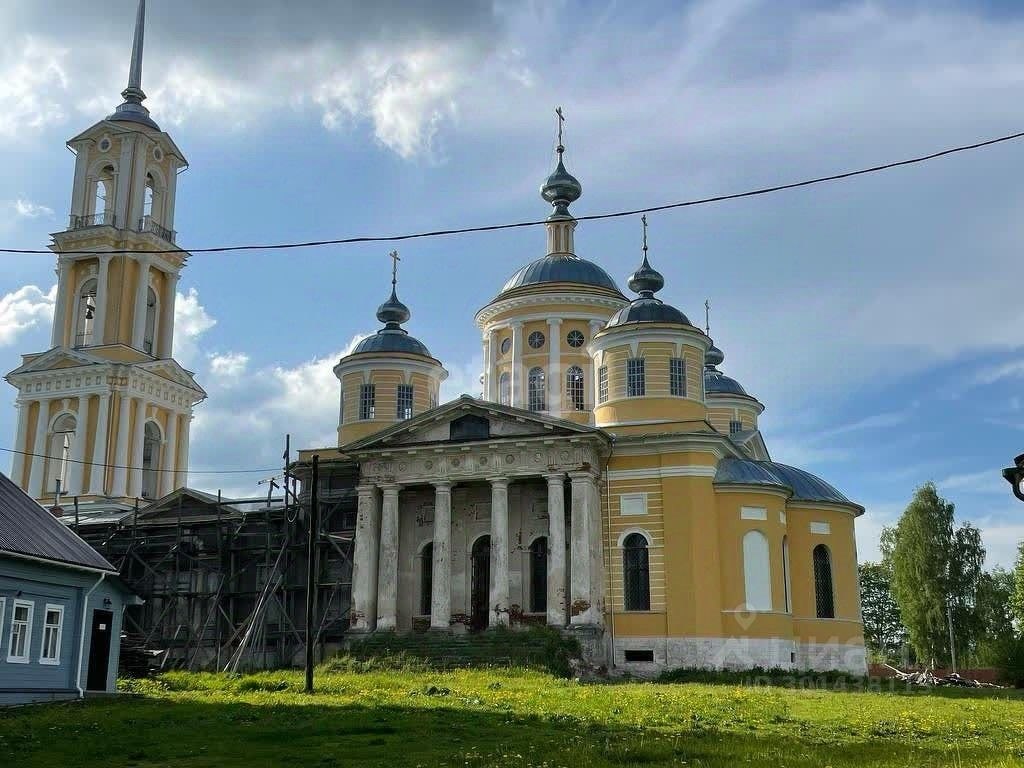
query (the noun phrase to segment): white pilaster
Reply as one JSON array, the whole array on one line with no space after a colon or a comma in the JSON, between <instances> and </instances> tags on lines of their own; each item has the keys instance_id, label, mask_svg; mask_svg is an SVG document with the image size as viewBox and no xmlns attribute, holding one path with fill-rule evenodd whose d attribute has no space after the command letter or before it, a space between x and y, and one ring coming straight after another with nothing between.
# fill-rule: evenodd
<instances>
[{"instance_id":1,"label":"white pilaster","mask_svg":"<svg viewBox=\"0 0 1024 768\"><path fill-rule=\"evenodd\" d=\"M561 318L548 318L549 332L548 336L549 352L549 360L547 378L547 386L548 408L549 414L555 417L561 417L563 408L562 391L563 387L560 356L561 348Z\"/></svg>"},{"instance_id":2,"label":"white pilaster","mask_svg":"<svg viewBox=\"0 0 1024 768\"><path fill-rule=\"evenodd\" d=\"M431 628L448 630L450 626L451 606L451 482L446 482L435 482L434 528L432 550L433 555L431 605Z\"/></svg>"},{"instance_id":3,"label":"white pilaster","mask_svg":"<svg viewBox=\"0 0 1024 768\"><path fill-rule=\"evenodd\" d=\"M112 488L111 495L115 497L127 497L127 486L129 454L129 442L130 436L129 427L131 404L131 398L127 392L121 392L118 411L118 426L117 430Z\"/></svg>"},{"instance_id":4,"label":"white pilaster","mask_svg":"<svg viewBox=\"0 0 1024 768\"><path fill-rule=\"evenodd\" d=\"M595 558L601 559L599 514L595 478L588 472L569 472L571 480L571 544L570 551L572 559L571 614L570 623L574 625L600 625L604 621L600 610L602 585L599 572L595 565Z\"/></svg>"},{"instance_id":5,"label":"white pilaster","mask_svg":"<svg viewBox=\"0 0 1024 768\"><path fill-rule=\"evenodd\" d=\"M66 479L66 491L68 495L84 495L85 491L84 478L84 465L86 445L88 412L88 396L78 396L77 401L77 408L75 421L76 425L74 436L71 443Z\"/></svg>"},{"instance_id":6,"label":"white pilaster","mask_svg":"<svg viewBox=\"0 0 1024 768\"><path fill-rule=\"evenodd\" d=\"M508 480L503 478L490 479L492 490L490 548L491 560L490 564L491 578L489 603L490 607L489 626L507 626L510 620L509 609L509 551L508 528Z\"/></svg>"},{"instance_id":7,"label":"white pilaster","mask_svg":"<svg viewBox=\"0 0 1024 768\"><path fill-rule=\"evenodd\" d=\"M99 266L97 280L96 310L94 320L93 344L100 345L105 344L106 322L109 297L108 285L109 279L109 266L112 256L100 254L99 259Z\"/></svg>"},{"instance_id":8,"label":"white pilaster","mask_svg":"<svg viewBox=\"0 0 1024 768\"><path fill-rule=\"evenodd\" d=\"M40 400L39 405L34 440L31 452L34 454L32 458L28 494L33 498L39 500L42 496L44 479L46 467L46 455L48 451L48 434L49 400Z\"/></svg>"},{"instance_id":9,"label":"white pilaster","mask_svg":"<svg viewBox=\"0 0 1024 768\"><path fill-rule=\"evenodd\" d=\"M190 410L182 414L182 430L178 442L178 470L176 474L175 488L185 487L188 482L188 475L190 440L190 427L193 416Z\"/></svg>"},{"instance_id":10,"label":"white pilaster","mask_svg":"<svg viewBox=\"0 0 1024 768\"><path fill-rule=\"evenodd\" d=\"M89 483L89 493L93 495L104 495L106 473L109 412L110 394L100 394L97 415L97 421L91 459L91 471Z\"/></svg>"},{"instance_id":11,"label":"white pilaster","mask_svg":"<svg viewBox=\"0 0 1024 768\"><path fill-rule=\"evenodd\" d=\"M132 347L142 351L145 331L148 296L148 290L150 286L150 267L149 258L145 256L138 256L137 261L139 268L138 280L136 286L136 291L133 320Z\"/></svg>"},{"instance_id":12,"label":"white pilaster","mask_svg":"<svg viewBox=\"0 0 1024 768\"><path fill-rule=\"evenodd\" d=\"M521 322L516 321L511 324L512 330L511 361L511 406L522 408L526 407L526 385L522 363L523 326Z\"/></svg>"},{"instance_id":13,"label":"white pilaster","mask_svg":"<svg viewBox=\"0 0 1024 768\"><path fill-rule=\"evenodd\" d=\"M16 435L14 443L10 477L18 487L24 488L24 471L27 448L26 443L27 433L28 411L29 403L20 401L15 404L17 411L17 420Z\"/></svg>"},{"instance_id":14,"label":"white pilaster","mask_svg":"<svg viewBox=\"0 0 1024 768\"><path fill-rule=\"evenodd\" d=\"M493 366L491 363L491 342L490 333L484 333L482 337L483 355L484 367L482 381L482 398L486 401L490 401L491 381L493 377Z\"/></svg>"},{"instance_id":15,"label":"white pilaster","mask_svg":"<svg viewBox=\"0 0 1024 768\"><path fill-rule=\"evenodd\" d=\"M145 399L141 397L135 400L135 408L131 456L129 474L129 489L128 496L138 498L142 497L143 481L143 473L142 469L143 457L143 446L145 435L145 425L147 405Z\"/></svg>"},{"instance_id":16,"label":"white pilaster","mask_svg":"<svg viewBox=\"0 0 1024 768\"><path fill-rule=\"evenodd\" d=\"M178 281L180 276L176 273L166 273L166 288L161 305L160 332L159 344L154 356L164 359L171 358L173 353L174 314Z\"/></svg>"},{"instance_id":17,"label":"white pilaster","mask_svg":"<svg viewBox=\"0 0 1024 768\"><path fill-rule=\"evenodd\" d=\"M566 575L566 565L565 556L566 550L565 525L564 486L565 476L562 472L546 475L547 485L549 526L548 541L547 596L547 622L549 626L562 627L566 625L566 591L565 587Z\"/></svg>"},{"instance_id":18,"label":"white pilaster","mask_svg":"<svg viewBox=\"0 0 1024 768\"><path fill-rule=\"evenodd\" d=\"M399 537L399 486L395 484L381 485L383 496L381 516L380 553L378 569L377 630L394 630L397 625L397 593Z\"/></svg>"},{"instance_id":19,"label":"white pilaster","mask_svg":"<svg viewBox=\"0 0 1024 768\"><path fill-rule=\"evenodd\" d=\"M377 588L380 524L380 516L378 507L377 490L374 485L362 485L357 487L358 496L357 519L353 551L352 596L352 604L349 623L354 631L372 632L376 628L377 605Z\"/></svg>"},{"instance_id":20,"label":"white pilaster","mask_svg":"<svg viewBox=\"0 0 1024 768\"><path fill-rule=\"evenodd\" d=\"M73 287L69 285L71 260L67 257L59 256L57 272L58 278L51 339L51 347L64 346L65 336L64 332L66 323L68 296Z\"/></svg>"},{"instance_id":21,"label":"white pilaster","mask_svg":"<svg viewBox=\"0 0 1024 768\"><path fill-rule=\"evenodd\" d=\"M164 496L175 490L177 452L177 437L179 414L172 411L168 415L168 423L166 432L164 449L162 453L163 465L159 480L159 496Z\"/></svg>"}]
</instances>

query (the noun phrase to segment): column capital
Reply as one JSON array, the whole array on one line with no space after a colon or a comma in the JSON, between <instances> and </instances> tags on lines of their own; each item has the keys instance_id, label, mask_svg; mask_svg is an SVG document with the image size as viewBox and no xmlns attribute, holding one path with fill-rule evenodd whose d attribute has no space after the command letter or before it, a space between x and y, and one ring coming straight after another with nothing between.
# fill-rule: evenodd
<instances>
[{"instance_id":1,"label":"column capital","mask_svg":"<svg viewBox=\"0 0 1024 768\"><path fill-rule=\"evenodd\" d=\"M431 484L435 489L436 491L445 492L445 491L450 492L452 489L454 484L452 481L444 480L437 481L432 481Z\"/></svg>"},{"instance_id":2,"label":"column capital","mask_svg":"<svg viewBox=\"0 0 1024 768\"><path fill-rule=\"evenodd\" d=\"M373 493L377 490L377 485L370 483L368 484L361 484L356 486L356 489L359 496L367 496Z\"/></svg>"},{"instance_id":3,"label":"column capital","mask_svg":"<svg viewBox=\"0 0 1024 768\"><path fill-rule=\"evenodd\" d=\"M559 326L562 322L562 318L552 317L553 318L548 318L547 322L549 326L554 327Z\"/></svg>"},{"instance_id":4,"label":"column capital","mask_svg":"<svg viewBox=\"0 0 1024 768\"><path fill-rule=\"evenodd\" d=\"M402 484L395 482L386 482L382 483L378 483L377 486L383 493L393 493L397 494L402 488Z\"/></svg>"},{"instance_id":5,"label":"column capital","mask_svg":"<svg viewBox=\"0 0 1024 768\"><path fill-rule=\"evenodd\" d=\"M508 325L515 330L521 330L523 326L523 321L519 320L512 320Z\"/></svg>"},{"instance_id":6,"label":"column capital","mask_svg":"<svg viewBox=\"0 0 1024 768\"><path fill-rule=\"evenodd\" d=\"M598 474L592 470L584 469L579 469L577 470L572 470L567 473L572 482L596 481L598 478Z\"/></svg>"},{"instance_id":7,"label":"column capital","mask_svg":"<svg viewBox=\"0 0 1024 768\"><path fill-rule=\"evenodd\" d=\"M507 488L510 481L510 479L506 477L491 477L487 479L492 487L503 487Z\"/></svg>"},{"instance_id":8,"label":"column capital","mask_svg":"<svg viewBox=\"0 0 1024 768\"><path fill-rule=\"evenodd\" d=\"M557 484L564 482L566 476L566 472L555 472L553 473L545 473L543 476L547 481L549 485Z\"/></svg>"}]
</instances>

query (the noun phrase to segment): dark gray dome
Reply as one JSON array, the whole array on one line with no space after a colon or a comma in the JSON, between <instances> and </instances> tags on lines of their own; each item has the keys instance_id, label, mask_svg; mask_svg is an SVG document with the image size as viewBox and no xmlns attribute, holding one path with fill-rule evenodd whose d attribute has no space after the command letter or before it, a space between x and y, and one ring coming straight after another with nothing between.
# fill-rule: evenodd
<instances>
[{"instance_id":1,"label":"dark gray dome","mask_svg":"<svg viewBox=\"0 0 1024 768\"><path fill-rule=\"evenodd\" d=\"M161 130L157 123L150 116L149 110L139 102L127 101L118 106L114 112L106 118L108 121L123 122L134 122L145 126L157 131Z\"/></svg>"},{"instance_id":2,"label":"dark gray dome","mask_svg":"<svg viewBox=\"0 0 1024 768\"><path fill-rule=\"evenodd\" d=\"M516 289L528 286L549 283L572 283L603 288L619 293L619 289L612 278L602 268L591 262L572 255L552 254L539 259L521 268L508 280L500 291L499 296Z\"/></svg>"},{"instance_id":3,"label":"dark gray dome","mask_svg":"<svg viewBox=\"0 0 1024 768\"><path fill-rule=\"evenodd\" d=\"M421 342L402 329L385 328L361 341L353 350L352 354L369 353L404 353L432 357L427 347Z\"/></svg>"},{"instance_id":4,"label":"dark gray dome","mask_svg":"<svg viewBox=\"0 0 1024 768\"><path fill-rule=\"evenodd\" d=\"M582 195L582 184L566 170L562 158L562 147L559 147L559 157L557 167L541 186L541 195L544 200L554 205L561 203L566 206L575 201Z\"/></svg>"},{"instance_id":5,"label":"dark gray dome","mask_svg":"<svg viewBox=\"0 0 1024 768\"><path fill-rule=\"evenodd\" d=\"M408 321L411 317L411 313L407 306L397 298L395 285L393 288L390 298L378 307L376 316L379 321L386 324L390 328L396 328L401 324Z\"/></svg>"},{"instance_id":6,"label":"dark gray dome","mask_svg":"<svg viewBox=\"0 0 1024 768\"><path fill-rule=\"evenodd\" d=\"M713 367L723 363L725 358L724 352L712 343L705 355L705 362L706 366Z\"/></svg>"},{"instance_id":7,"label":"dark gray dome","mask_svg":"<svg viewBox=\"0 0 1024 768\"><path fill-rule=\"evenodd\" d=\"M827 482L807 471L775 462L726 457L719 462L714 480L715 484L759 485L783 488L789 490L792 494L791 499L797 501L835 503L860 507Z\"/></svg>"},{"instance_id":8,"label":"dark gray dome","mask_svg":"<svg viewBox=\"0 0 1024 768\"><path fill-rule=\"evenodd\" d=\"M606 327L610 327L622 325L629 323L664 323L690 325L688 318L680 311L656 298L639 298L617 312L608 322Z\"/></svg>"},{"instance_id":9,"label":"dark gray dome","mask_svg":"<svg viewBox=\"0 0 1024 768\"><path fill-rule=\"evenodd\" d=\"M740 384L734 379L728 376L716 369L708 369L706 368L704 372L705 392L708 394L733 394L746 396L750 396Z\"/></svg>"}]
</instances>

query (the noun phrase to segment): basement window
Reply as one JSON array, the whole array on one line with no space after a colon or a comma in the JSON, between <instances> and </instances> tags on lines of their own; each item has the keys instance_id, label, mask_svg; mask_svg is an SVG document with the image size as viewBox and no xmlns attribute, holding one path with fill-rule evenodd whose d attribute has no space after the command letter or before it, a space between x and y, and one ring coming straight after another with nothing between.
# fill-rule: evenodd
<instances>
[{"instance_id":1,"label":"basement window","mask_svg":"<svg viewBox=\"0 0 1024 768\"><path fill-rule=\"evenodd\" d=\"M624 650L624 658L625 662L654 662L654 654L653 650Z\"/></svg>"}]
</instances>

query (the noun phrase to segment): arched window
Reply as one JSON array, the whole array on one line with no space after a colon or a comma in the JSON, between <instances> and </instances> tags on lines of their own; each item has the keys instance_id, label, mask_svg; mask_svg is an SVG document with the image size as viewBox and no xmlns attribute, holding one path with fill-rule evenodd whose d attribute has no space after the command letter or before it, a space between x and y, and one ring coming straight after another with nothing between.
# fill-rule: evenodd
<instances>
[{"instance_id":1,"label":"arched window","mask_svg":"<svg viewBox=\"0 0 1024 768\"><path fill-rule=\"evenodd\" d=\"M566 391L572 410L579 411L585 410L584 382L584 374L582 369L578 366L571 366L566 373Z\"/></svg>"},{"instance_id":2,"label":"arched window","mask_svg":"<svg viewBox=\"0 0 1024 768\"><path fill-rule=\"evenodd\" d=\"M641 533L630 533L623 541L624 608L628 611L650 611L649 556L648 541Z\"/></svg>"},{"instance_id":3,"label":"arched window","mask_svg":"<svg viewBox=\"0 0 1024 768\"><path fill-rule=\"evenodd\" d=\"M144 217L149 218L153 216L154 210L154 202L156 194L155 190L156 186L155 181L152 175L147 173L145 190L144 194L143 213Z\"/></svg>"},{"instance_id":4,"label":"arched window","mask_svg":"<svg viewBox=\"0 0 1024 768\"><path fill-rule=\"evenodd\" d=\"M431 615L432 601L432 580L433 558L433 547L432 543L428 543L422 549L420 555L420 589L419 614L425 616Z\"/></svg>"},{"instance_id":5,"label":"arched window","mask_svg":"<svg viewBox=\"0 0 1024 768\"><path fill-rule=\"evenodd\" d=\"M545 613L547 608L547 575L548 553L548 541L546 537L538 537L530 546L529 552L530 556L530 611L534 613Z\"/></svg>"},{"instance_id":6,"label":"arched window","mask_svg":"<svg viewBox=\"0 0 1024 768\"><path fill-rule=\"evenodd\" d=\"M150 355L154 355L154 342L156 331L158 308L158 302L156 293L151 286L148 290L147 299L146 316L143 346L143 351Z\"/></svg>"},{"instance_id":7,"label":"arched window","mask_svg":"<svg viewBox=\"0 0 1024 768\"><path fill-rule=\"evenodd\" d=\"M77 299L77 312L75 332L75 347L82 347L90 346L97 342L101 343L102 339L94 339L95 329L95 319L97 308L97 299L98 281L93 278L86 281L82 286Z\"/></svg>"},{"instance_id":8,"label":"arched window","mask_svg":"<svg viewBox=\"0 0 1024 768\"><path fill-rule=\"evenodd\" d=\"M772 609L769 545L766 536L759 531L750 531L743 536L743 561L746 609L752 611L768 611Z\"/></svg>"},{"instance_id":9,"label":"arched window","mask_svg":"<svg viewBox=\"0 0 1024 768\"><path fill-rule=\"evenodd\" d=\"M547 410L546 399L546 385L544 369L540 367L535 367L529 370L528 379L528 408L532 411L538 412Z\"/></svg>"},{"instance_id":10,"label":"arched window","mask_svg":"<svg viewBox=\"0 0 1024 768\"><path fill-rule=\"evenodd\" d=\"M144 432L142 468L143 472L142 497L152 500L158 496L158 483L161 453L162 438L160 430L156 423L150 421L145 424Z\"/></svg>"},{"instance_id":11,"label":"arched window","mask_svg":"<svg viewBox=\"0 0 1024 768\"><path fill-rule=\"evenodd\" d=\"M790 561L788 537L783 537L782 548L782 561L784 582L785 598L785 608L786 612L792 612L792 597L790 571Z\"/></svg>"},{"instance_id":12,"label":"arched window","mask_svg":"<svg viewBox=\"0 0 1024 768\"><path fill-rule=\"evenodd\" d=\"M818 618L835 618L834 596L830 550L823 544L818 544L813 551L813 563L816 603L816 614Z\"/></svg>"},{"instance_id":13,"label":"arched window","mask_svg":"<svg viewBox=\"0 0 1024 768\"><path fill-rule=\"evenodd\" d=\"M92 218L86 217L86 224L95 225L107 224L114 225L114 169L111 164L102 169L94 185L92 205Z\"/></svg>"},{"instance_id":14,"label":"arched window","mask_svg":"<svg viewBox=\"0 0 1024 768\"><path fill-rule=\"evenodd\" d=\"M59 416L54 422L52 427L48 455L50 459L50 487L45 489L44 492L54 491L59 478L62 491L67 491L68 461L75 436L77 424L76 418L71 413L66 413Z\"/></svg>"},{"instance_id":15,"label":"arched window","mask_svg":"<svg viewBox=\"0 0 1024 768\"><path fill-rule=\"evenodd\" d=\"M500 404L508 406L511 405L511 384L509 372L503 372L499 378L499 400Z\"/></svg>"}]
</instances>

